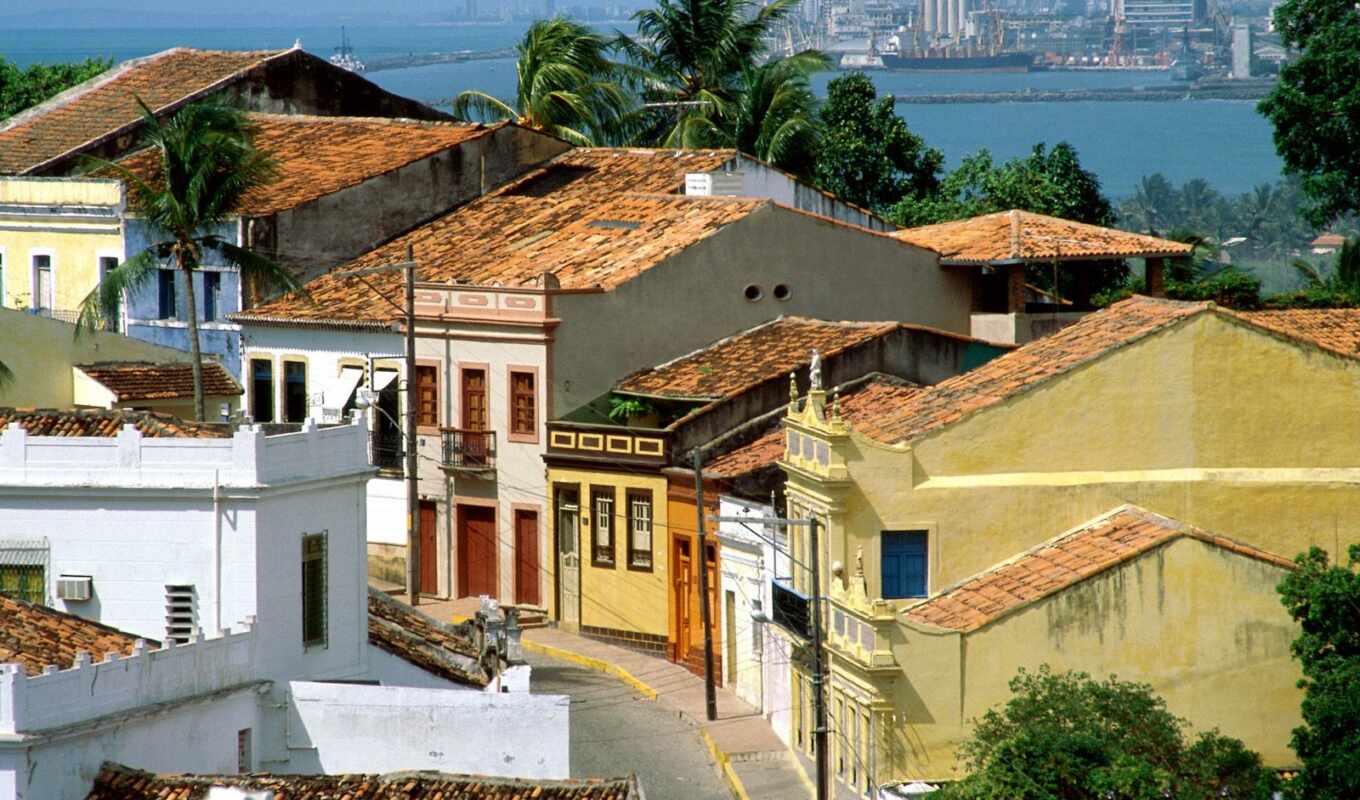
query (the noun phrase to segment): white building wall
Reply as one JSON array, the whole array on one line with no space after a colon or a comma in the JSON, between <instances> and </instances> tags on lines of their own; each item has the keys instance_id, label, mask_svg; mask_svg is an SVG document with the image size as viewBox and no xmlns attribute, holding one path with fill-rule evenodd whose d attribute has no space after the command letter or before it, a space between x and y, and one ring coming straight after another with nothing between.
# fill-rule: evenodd
<instances>
[{"instance_id":1,"label":"white building wall","mask_svg":"<svg viewBox=\"0 0 1360 800\"><path fill-rule=\"evenodd\" d=\"M289 684L289 748L297 754L292 762L307 771L380 773L402 770L431 770L510 777L557 779L569 777L569 697L552 695L509 694L489 695L478 692L442 692L431 689L294 682ZM315 770L306 769L304 752L314 747Z\"/></svg>"},{"instance_id":2,"label":"white building wall","mask_svg":"<svg viewBox=\"0 0 1360 800\"><path fill-rule=\"evenodd\" d=\"M735 675L731 673L724 657L725 685L734 690L740 698L758 709L764 710L765 683L768 677L764 666L768 658L765 624L755 622L752 617L757 604L767 615L770 611L769 584L774 557L774 547L737 522L720 522L718 533L722 547L722 631L735 631L737 640L735 651L737 656ZM763 504L723 494L720 498L720 516L770 517L773 513L768 503ZM728 623L726 598L729 592L734 596L736 612L734 623ZM770 526L746 523L766 537L777 535Z\"/></svg>"}]
</instances>

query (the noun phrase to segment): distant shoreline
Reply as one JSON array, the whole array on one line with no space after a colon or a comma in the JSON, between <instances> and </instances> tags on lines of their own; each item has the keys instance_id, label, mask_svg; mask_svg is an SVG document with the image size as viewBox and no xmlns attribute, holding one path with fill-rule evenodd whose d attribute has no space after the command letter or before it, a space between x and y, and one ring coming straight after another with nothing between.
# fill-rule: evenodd
<instances>
[{"instance_id":1,"label":"distant shoreline","mask_svg":"<svg viewBox=\"0 0 1360 800\"><path fill-rule=\"evenodd\" d=\"M1236 82L1217 82L1206 84L1173 84L1149 87L1057 90L1027 90L996 92L974 92L904 95L896 95L894 99L897 104L1014 103L1083 102L1163 102L1193 100L1254 101L1265 97L1275 85L1274 80L1251 80Z\"/></svg>"}]
</instances>

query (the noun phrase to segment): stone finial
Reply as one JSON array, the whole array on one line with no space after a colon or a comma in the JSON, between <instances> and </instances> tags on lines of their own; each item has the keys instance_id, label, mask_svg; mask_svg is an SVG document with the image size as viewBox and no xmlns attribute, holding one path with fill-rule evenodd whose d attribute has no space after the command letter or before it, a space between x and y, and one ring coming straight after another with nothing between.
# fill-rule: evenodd
<instances>
[{"instance_id":1,"label":"stone finial","mask_svg":"<svg viewBox=\"0 0 1360 800\"><path fill-rule=\"evenodd\" d=\"M789 408L791 412L796 412L797 408L798 391L795 372L791 371L789 374Z\"/></svg>"},{"instance_id":2,"label":"stone finial","mask_svg":"<svg viewBox=\"0 0 1360 800\"><path fill-rule=\"evenodd\" d=\"M809 385L811 391L818 391L823 389L822 380L822 359L820 353L813 347L809 371Z\"/></svg>"},{"instance_id":3,"label":"stone finial","mask_svg":"<svg viewBox=\"0 0 1360 800\"><path fill-rule=\"evenodd\" d=\"M856 571L855 573L857 577L864 577L863 550L863 546L859 544L856 548Z\"/></svg>"},{"instance_id":4,"label":"stone finial","mask_svg":"<svg viewBox=\"0 0 1360 800\"><path fill-rule=\"evenodd\" d=\"M832 397L832 421L841 422L841 411L839 403L839 392L833 390Z\"/></svg>"}]
</instances>

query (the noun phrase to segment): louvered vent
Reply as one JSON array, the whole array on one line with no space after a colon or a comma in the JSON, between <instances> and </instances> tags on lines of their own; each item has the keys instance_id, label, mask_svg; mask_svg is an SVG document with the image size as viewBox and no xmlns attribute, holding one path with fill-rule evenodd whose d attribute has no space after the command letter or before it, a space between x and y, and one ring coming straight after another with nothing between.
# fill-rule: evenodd
<instances>
[{"instance_id":1,"label":"louvered vent","mask_svg":"<svg viewBox=\"0 0 1360 800\"><path fill-rule=\"evenodd\" d=\"M166 639L179 644L186 644L197 627L196 591L194 585L166 585Z\"/></svg>"}]
</instances>

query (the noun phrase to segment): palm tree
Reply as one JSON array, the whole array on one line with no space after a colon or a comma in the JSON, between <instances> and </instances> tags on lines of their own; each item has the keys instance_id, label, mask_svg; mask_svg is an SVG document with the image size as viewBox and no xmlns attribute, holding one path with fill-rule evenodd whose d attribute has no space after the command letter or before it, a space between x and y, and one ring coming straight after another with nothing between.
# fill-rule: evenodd
<instances>
[{"instance_id":1,"label":"palm tree","mask_svg":"<svg viewBox=\"0 0 1360 800\"><path fill-rule=\"evenodd\" d=\"M774 0L760 7L750 0L660 0L654 8L643 9L634 15L638 31L636 38L620 34L614 44L624 54L631 84L639 90L645 106L627 118L621 132L642 143L673 147L703 147L723 142L723 132L734 130L733 119L739 114L740 88L745 71L754 68L766 53L766 40L797 5L798 0Z\"/></svg>"},{"instance_id":2,"label":"palm tree","mask_svg":"<svg viewBox=\"0 0 1360 800\"><path fill-rule=\"evenodd\" d=\"M211 251L240 269L242 279L257 285L275 284L285 289L297 289L296 279L280 266L222 238L216 232L234 215L243 194L268 184L274 178L273 163L255 147L249 120L240 110L212 103L188 105L163 122L143 103L144 143L157 152L156 174L146 179L117 164L91 159L124 179L131 189L134 208L162 238L109 272L82 302L77 336L117 317L123 296L155 277L163 264L169 264L185 275L186 316L194 386L194 410L197 421L205 418L202 365L192 274L202 266L205 253Z\"/></svg>"},{"instance_id":3,"label":"palm tree","mask_svg":"<svg viewBox=\"0 0 1360 800\"><path fill-rule=\"evenodd\" d=\"M1360 301L1360 240L1351 238L1345 241L1337 254L1329 274L1324 275L1315 265L1303 259L1297 259L1292 263L1295 269L1303 279L1307 289L1339 295L1350 303Z\"/></svg>"},{"instance_id":4,"label":"palm tree","mask_svg":"<svg viewBox=\"0 0 1360 800\"><path fill-rule=\"evenodd\" d=\"M759 66L748 66L742 70L731 128L726 137L739 150L799 175L809 174L822 129L815 113L816 100L809 83L810 76L831 66L830 59L817 51L807 51L787 57L776 59Z\"/></svg>"},{"instance_id":5,"label":"palm tree","mask_svg":"<svg viewBox=\"0 0 1360 800\"><path fill-rule=\"evenodd\" d=\"M602 130L629 107L628 94L613 80L618 67L606 57L610 43L584 25L562 18L534 21L517 47L517 93L514 106L483 92L473 90L461 92L454 101L454 115L463 119L512 119L521 125L546 132L577 145L588 146L600 138Z\"/></svg>"}]
</instances>

